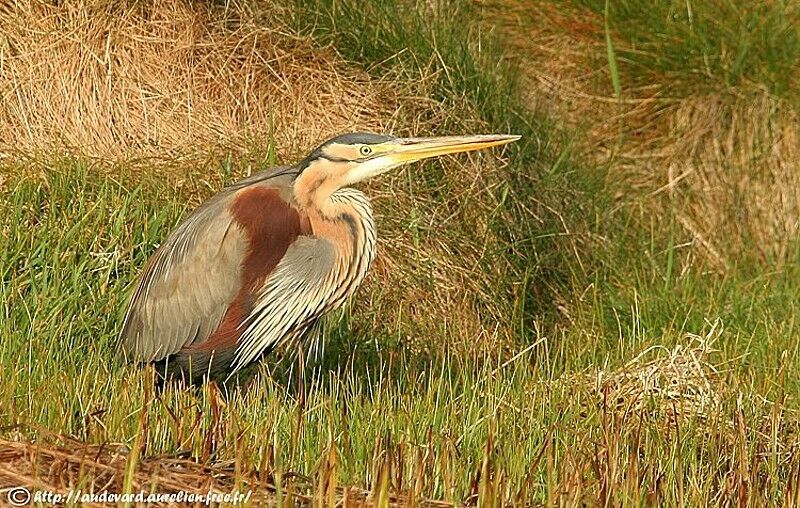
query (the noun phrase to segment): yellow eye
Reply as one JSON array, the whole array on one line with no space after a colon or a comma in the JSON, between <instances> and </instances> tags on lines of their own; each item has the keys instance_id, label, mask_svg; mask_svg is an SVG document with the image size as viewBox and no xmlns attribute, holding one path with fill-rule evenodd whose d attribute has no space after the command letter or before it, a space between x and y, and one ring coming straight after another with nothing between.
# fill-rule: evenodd
<instances>
[{"instance_id":1,"label":"yellow eye","mask_svg":"<svg viewBox=\"0 0 800 508\"><path fill-rule=\"evenodd\" d=\"M371 154L372 153L372 149L368 146L361 146L359 151L362 156L367 156Z\"/></svg>"}]
</instances>

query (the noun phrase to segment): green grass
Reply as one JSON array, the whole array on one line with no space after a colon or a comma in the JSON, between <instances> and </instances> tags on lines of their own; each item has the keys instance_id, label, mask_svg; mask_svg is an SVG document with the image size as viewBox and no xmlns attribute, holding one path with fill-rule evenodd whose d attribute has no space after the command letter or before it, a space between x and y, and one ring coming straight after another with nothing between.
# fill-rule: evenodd
<instances>
[{"instance_id":1,"label":"green grass","mask_svg":"<svg viewBox=\"0 0 800 508\"><path fill-rule=\"evenodd\" d=\"M127 289L161 231L172 226L184 210L179 194L154 178L139 183L109 180L89 172L81 162L65 161L46 178L16 182L4 209L3 234L13 248L2 251L4 317L0 330L3 339L0 360L6 374L0 397L3 426L18 422L34 423L92 440L131 441L137 430L137 411L145 401L146 372L121 364L112 352ZM480 462L487 433L492 428L498 443L508 443L518 457L502 456L505 470L519 481L540 446L537 439L524 440L535 429L540 434L550 417L534 423L537 413L522 412L531 424L518 420L520 411L496 411L503 399L518 401L527 398L526 390L542 390L523 360L501 369L495 357L481 363L462 358L444 358L435 364L404 359L388 371L384 359L374 365L358 356L340 359L339 367L310 382L300 435L291 434L301 409L292 390L264 379L225 409L218 422L203 418L199 429L193 429L194 419L171 420L167 405L179 414L210 414L209 399L201 394L172 391L150 407L148 453L173 452L189 448L202 457L206 434L219 425L246 430L245 446L248 467L262 463L267 447L276 445L274 467L311 472L333 438L341 454L341 481L369 485L375 445L388 438L393 447L404 443L412 457L427 450L433 479L425 488L427 495L459 496L468 491L470 478ZM218 446L221 459L236 451L233 430L223 433L224 442ZM414 463L408 463L404 475L413 478Z\"/></svg>"},{"instance_id":2,"label":"green grass","mask_svg":"<svg viewBox=\"0 0 800 508\"><path fill-rule=\"evenodd\" d=\"M149 371L122 364L113 349L128 292L138 272L161 239L188 210L184 190L153 176L132 177L122 168L112 178L77 159L48 161L45 177L25 177L19 167L5 166L8 189L0 200L0 373L0 428L16 423L33 424L95 442L139 443L145 455L188 451L201 460L234 460L239 471L257 470L278 478L291 470L316 477L333 448L337 482L371 488L389 467L392 488L457 502L478 498L542 504L693 505L735 503L741 494L755 505L775 503L797 483L798 396L800 392L796 268L749 264L719 275L689 254L672 218L652 218L614 195L626 182L606 182L604 170L577 163L570 154L570 133L557 130L542 113L528 111L519 99L514 70L497 63L503 50L477 32L472 4L455 2L444 17L436 7L408 6L377 0L368 3L320 1L308 10L294 5L295 24L375 74L399 73L412 80L435 75L434 97L459 113L440 126L443 134L483 126L493 131L521 133L525 139L511 151L505 182L488 197L497 207L490 224L504 242L481 262L501 265L504 278L486 290L507 304L514 332L510 349L469 354L442 345L421 356L403 346L406 331L381 324L382 292L374 287L369 306L360 299L327 327L328 357L301 380L260 370L254 382L221 405L209 390L172 389L151 400ZM666 385L639 401L607 388L605 399L590 380L600 371L612 372L649 347L687 344L686 333L714 336L716 352L705 358L720 371L705 370L711 393L718 393L721 404L698 415L690 410L672 419ZM673 69L688 83L695 79L665 46L664 62L641 62L655 70ZM412 185L446 196L432 169ZM199 170L187 174L188 186L210 195ZM610 31L618 34L622 6L611 2ZM232 160L218 162L226 179L243 171ZM434 345L446 339L445 332L424 338ZM614 41L617 59L632 58ZM756 64L752 75L764 79L768 72ZM643 39L662 33L643 29Z\"/></svg>"},{"instance_id":3,"label":"green grass","mask_svg":"<svg viewBox=\"0 0 800 508\"><path fill-rule=\"evenodd\" d=\"M710 427L704 419L685 417L677 427L658 412L615 413L579 376L606 362L618 365L647 345L681 343L681 329L703 332L692 323L674 323L665 334L653 334L652 318L662 319L696 301L707 302L697 315L715 315L711 300L725 301L709 286L710 295L686 295L659 308L644 296L638 310L613 305L619 316L619 330L604 323L601 303L588 310L598 322L592 327L579 315L580 327L567 327L511 361L502 354L473 358L453 354L420 359L382 349L377 357L356 349L340 356L336 364L311 373L300 403L296 386L277 383L264 374L215 413L209 391L169 390L148 406L145 454L191 451L200 458L237 459L243 469L261 467L277 473L295 471L313 474L333 442L337 455L336 476L341 483L370 486L384 460L391 460L394 473L410 488L422 467L421 494L460 501L478 488L473 483L486 457L497 482L494 490L508 500L520 495L543 502L582 487L590 500L606 495L638 505L652 489L664 503L712 498L728 478L740 478L744 468L768 490L786 488L787 472L782 454L770 463L769 443L757 432L736 433L725 424L741 411L746 424L769 434L770 407L755 400L738 400L738 391L762 394L776 400L799 389L796 362L784 360L783 380L777 377L781 351L788 348L789 359L797 356L794 323L765 312L770 300L755 291L755 311L729 310L742 320L752 319L752 333L725 331L715 346L723 349L716 361L748 355L721 373L723 407L712 415L723 423ZM137 434L138 411L147 401L148 372L121 363L112 349L126 290L157 236L185 211L180 194L158 180L114 181L88 171L80 162L65 161L45 179L20 180L10 191L0 228L12 248L2 250L3 300L0 357L5 379L0 390L0 427L17 422L33 423L100 443L107 440L131 443ZM639 457L641 479L632 479L631 457ZM586 295L587 300L603 300L606 287ZM352 309L351 321L363 323L362 309ZM788 431L780 405L779 436ZM736 446L745 456L731 452Z\"/></svg>"},{"instance_id":4,"label":"green grass","mask_svg":"<svg viewBox=\"0 0 800 508\"><path fill-rule=\"evenodd\" d=\"M669 1L665 2L640 2L624 0L611 2L607 12L605 0L577 0L573 3L589 8L600 16L607 16L621 65L622 82L629 87L643 86L658 82L669 82L668 92L680 95L707 92L709 87L716 90L745 91L754 87L764 89L775 95L797 100L798 69L800 50L800 9L795 3L776 0L763 0L752 2Z\"/></svg>"}]
</instances>

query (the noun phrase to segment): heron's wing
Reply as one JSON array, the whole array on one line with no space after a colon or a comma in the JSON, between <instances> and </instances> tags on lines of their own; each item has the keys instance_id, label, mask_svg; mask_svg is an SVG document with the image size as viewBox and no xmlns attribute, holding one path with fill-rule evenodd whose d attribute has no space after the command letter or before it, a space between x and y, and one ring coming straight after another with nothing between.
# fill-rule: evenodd
<instances>
[{"instance_id":1,"label":"heron's wing","mask_svg":"<svg viewBox=\"0 0 800 508\"><path fill-rule=\"evenodd\" d=\"M338 289L335 282L336 259L335 248L331 242L319 237L308 236L298 238L289 248L272 273L268 276L259 292L251 313L242 325L244 329L239 339L232 366L234 372L253 361L263 354L281 345L281 341L290 340L303 332L327 310L337 305L345 298L336 299Z\"/></svg>"},{"instance_id":2,"label":"heron's wing","mask_svg":"<svg viewBox=\"0 0 800 508\"><path fill-rule=\"evenodd\" d=\"M160 360L189 345L207 340L218 327L229 306L241 289L243 262L247 254L248 242L246 232L230 211L239 191L266 181L280 180L280 167L270 171L258 174L223 190L200 206L175 229L150 258L140 278L129 305L120 335L120 345L129 358L144 362Z\"/></svg>"},{"instance_id":3,"label":"heron's wing","mask_svg":"<svg viewBox=\"0 0 800 508\"><path fill-rule=\"evenodd\" d=\"M151 257L144 270L130 302L121 333L121 347L133 359L144 362L159 360L198 340L204 340L216 329L228 305L239 291L241 263L246 247L245 238L227 208L232 196L226 195L217 198L191 215L177 227Z\"/></svg>"}]
</instances>

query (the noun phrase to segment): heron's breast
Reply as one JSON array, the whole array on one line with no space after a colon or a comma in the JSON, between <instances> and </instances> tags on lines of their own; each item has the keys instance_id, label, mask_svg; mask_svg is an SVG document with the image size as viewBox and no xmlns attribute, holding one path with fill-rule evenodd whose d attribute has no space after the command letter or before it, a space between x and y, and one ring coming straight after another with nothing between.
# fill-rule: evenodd
<instances>
[{"instance_id":1,"label":"heron's breast","mask_svg":"<svg viewBox=\"0 0 800 508\"><path fill-rule=\"evenodd\" d=\"M365 197L362 201L348 196L339 196L340 201L336 203L335 212L327 216L311 215L309 217L314 234L329 241L333 245L336 255L336 261L329 277L335 305L339 304L356 289L366 275L375 257L376 247L375 224L371 209Z\"/></svg>"}]
</instances>

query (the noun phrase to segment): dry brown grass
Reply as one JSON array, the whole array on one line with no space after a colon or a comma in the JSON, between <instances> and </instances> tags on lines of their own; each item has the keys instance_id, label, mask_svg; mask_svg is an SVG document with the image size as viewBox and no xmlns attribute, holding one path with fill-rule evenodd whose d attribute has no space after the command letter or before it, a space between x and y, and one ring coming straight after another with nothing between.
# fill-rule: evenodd
<instances>
[{"instance_id":1,"label":"dry brown grass","mask_svg":"<svg viewBox=\"0 0 800 508\"><path fill-rule=\"evenodd\" d=\"M614 146L599 145L594 155L609 163L610 175L626 184L636 194L635 199L654 220L663 222L671 211L685 233L679 243L688 248L686 260L699 260L721 272L727 271L748 255L751 261L779 266L793 256L793 242L798 230L800 208L799 177L796 164L800 157L800 133L797 114L785 101L758 91L745 97L716 93L686 98L679 101L663 101L656 98L644 99L633 105L625 115L625 141ZM651 125L644 125L646 117Z\"/></svg>"},{"instance_id":2,"label":"dry brown grass","mask_svg":"<svg viewBox=\"0 0 800 508\"><path fill-rule=\"evenodd\" d=\"M792 240L797 235L800 213L800 173L797 169L800 158L800 118L788 105L777 99L761 94L755 97L733 98L712 95L684 100L669 116L669 137L664 144L663 158L654 160L665 191L679 212L678 216L684 228L718 266L726 268L740 260L743 252L755 252L760 261L782 261L793 256Z\"/></svg>"},{"instance_id":3,"label":"dry brown grass","mask_svg":"<svg viewBox=\"0 0 800 508\"><path fill-rule=\"evenodd\" d=\"M386 503L379 506L412 506L436 508L452 507L453 503L415 498L389 490L387 485L376 485L371 491L332 483L328 469L322 467L316 479L301 474L285 473L278 488L272 475L256 471L240 472L232 461L205 465L196 459L178 456L151 456L136 460L128 446L113 443L91 444L40 429L35 443L18 431L18 439L0 438L0 498L4 504L10 492L25 487L30 493L43 492L62 496L66 500L71 492L86 495L137 493L164 495L193 494L221 496L237 493L248 497L245 506L312 506L375 506L378 500L385 499ZM187 502L166 501L147 503L148 506L188 506ZM83 502L75 504L92 507L109 506L107 502ZM45 502L41 504L66 504ZM213 503L219 507L225 503Z\"/></svg>"},{"instance_id":4,"label":"dry brown grass","mask_svg":"<svg viewBox=\"0 0 800 508\"><path fill-rule=\"evenodd\" d=\"M119 3L92 0L55 4L30 0L8 4L0 10L0 153L61 153L68 151L102 159L125 160L141 157L174 158L215 147L242 149L267 144L272 134L280 153L290 157L330 134L355 129L382 130L392 128L399 95L407 91L374 80L337 58L333 50L315 47L311 41L294 35L287 27L280 8L264 2L257 11L234 2L227 7L183 1Z\"/></svg>"},{"instance_id":5,"label":"dry brown grass","mask_svg":"<svg viewBox=\"0 0 800 508\"><path fill-rule=\"evenodd\" d=\"M607 77L596 52L598 34L602 34L602 22L592 13L566 3L528 2L521 0L485 0L486 26L499 33L508 48L508 58L520 67L521 92L531 108L545 111L571 129L586 131L588 135L578 141L586 144L581 151L585 152L592 149L589 144L612 144L616 135L615 101L607 95L610 88L599 95L597 89L607 82Z\"/></svg>"},{"instance_id":6,"label":"dry brown grass","mask_svg":"<svg viewBox=\"0 0 800 508\"><path fill-rule=\"evenodd\" d=\"M688 334L684 344L679 344L671 349L658 345L646 349L622 366L610 372L599 370L587 378L586 382L597 395L599 404L638 414L662 415L674 421L680 417L705 418L720 411L723 391L720 381L719 365L715 365L713 345L719 334L719 322L704 336Z\"/></svg>"}]
</instances>

